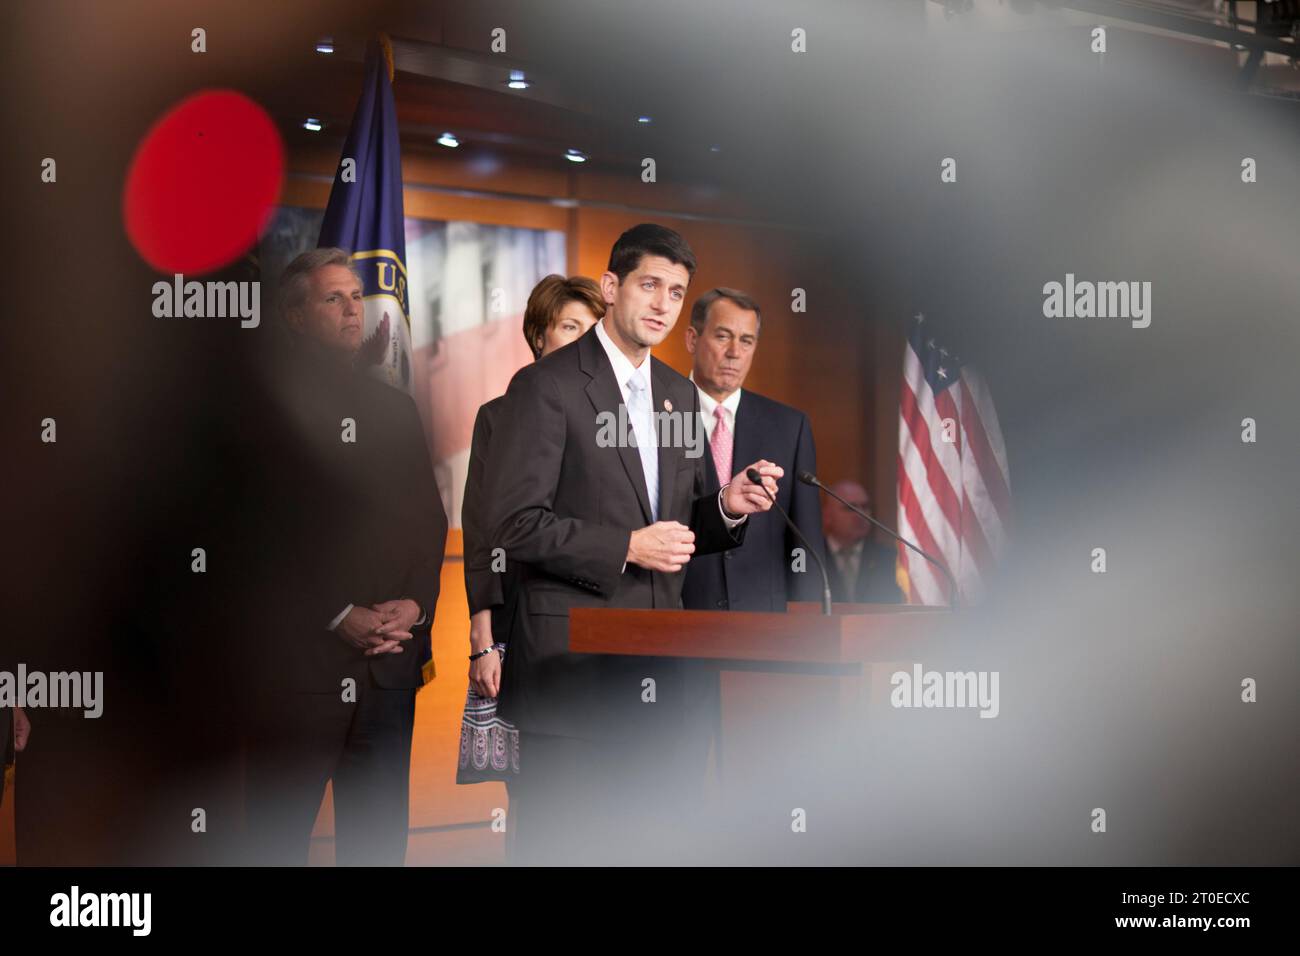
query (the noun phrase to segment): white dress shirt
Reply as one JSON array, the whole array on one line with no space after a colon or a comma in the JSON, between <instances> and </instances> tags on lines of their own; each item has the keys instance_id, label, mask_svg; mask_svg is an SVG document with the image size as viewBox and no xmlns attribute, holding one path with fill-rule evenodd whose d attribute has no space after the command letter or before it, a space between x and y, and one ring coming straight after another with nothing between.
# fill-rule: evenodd
<instances>
[{"instance_id":1,"label":"white dress shirt","mask_svg":"<svg viewBox=\"0 0 1300 956\"><path fill-rule=\"evenodd\" d=\"M651 410L655 410L649 354L639 366L634 366L631 361L612 340L606 331L603 319L595 325L595 334L610 361L625 407L630 397L627 382L634 372L640 369L646 385ZM742 516L737 519L729 517L722 505L722 489L717 498L720 513L728 529L735 528L746 520L747 516Z\"/></svg>"},{"instance_id":2,"label":"white dress shirt","mask_svg":"<svg viewBox=\"0 0 1300 956\"><path fill-rule=\"evenodd\" d=\"M646 386L651 409L654 410L653 389L650 372L649 356L643 359L640 366L634 366L631 361L618 347L607 334L603 321L596 323L596 334L612 366L615 379L618 384L624 405L628 403L630 396L627 382L639 369Z\"/></svg>"},{"instance_id":3,"label":"white dress shirt","mask_svg":"<svg viewBox=\"0 0 1300 956\"><path fill-rule=\"evenodd\" d=\"M704 427L707 441L711 444L713 431L716 425L715 408L720 404L697 386L697 392L699 396ZM735 422L742 389L736 388L721 404L724 410L727 424L732 436L734 450ZM689 378L694 382L693 371Z\"/></svg>"}]
</instances>

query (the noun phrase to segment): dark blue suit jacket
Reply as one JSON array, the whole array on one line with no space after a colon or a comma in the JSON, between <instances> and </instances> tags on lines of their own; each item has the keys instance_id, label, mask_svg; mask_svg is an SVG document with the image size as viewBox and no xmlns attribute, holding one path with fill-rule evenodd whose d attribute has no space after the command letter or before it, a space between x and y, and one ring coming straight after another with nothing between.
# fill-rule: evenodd
<instances>
[{"instance_id":1,"label":"dark blue suit jacket","mask_svg":"<svg viewBox=\"0 0 1300 956\"><path fill-rule=\"evenodd\" d=\"M682 595L684 608L759 611L785 611L787 601L821 601L822 583L815 559L807 555L803 572L792 571L792 550L799 545L775 509L748 518L749 529L743 546L726 552L693 556L687 566ZM797 481L801 469L816 473L816 454L810 421L801 411L744 389L735 415L733 472L762 458L781 466L786 473L779 482L778 501L824 560L826 554L818 490ZM716 493L721 485L707 444L704 455L710 491Z\"/></svg>"}]
</instances>

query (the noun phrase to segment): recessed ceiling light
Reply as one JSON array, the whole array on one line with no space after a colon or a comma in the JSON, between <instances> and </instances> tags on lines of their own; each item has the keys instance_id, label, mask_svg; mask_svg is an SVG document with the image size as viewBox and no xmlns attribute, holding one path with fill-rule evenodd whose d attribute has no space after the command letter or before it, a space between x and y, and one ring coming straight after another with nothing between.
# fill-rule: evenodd
<instances>
[{"instance_id":1,"label":"recessed ceiling light","mask_svg":"<svg viewBox=\"0 0 1300 956\"><path fill-rule=\"evenodd\" d=\"M647 125L652 123L652 117L646 115L642 115L638 117L637 122L640 124Z\"/></svg>"},{"instance_id":2,"label":"recessed ceiling light","mask_svg":"<svg viewBox=\"0 0 1300 956\"><path fill-rule=\"evenodd\" d=\"M323 123L317 119L313 118L307 118L303 124L303 128L309 131L318 132L323 129Z\"/></svg>"},{"instance_id":3,"label":"recessed ceiling light","mask_svg":"<svg viewBox=\"0 0 1300 956\"><path fill-rule=\"evenodd\" d=\"M519 90L527 89L531 84L526 78L524 72L519 70L512 70L507 84L509 88Z\"/></svg>"},{"instance_id":4,"label":"recessed ceiling light","mask_svg":"<svg viewBox=\"0 0 1300 956\"><path fill-rule=\"evenodd\" d=\"M317 42L315 48L316 52L322 54L331 54L335 52L334 43L332 37L324 37Z\"/></svg>"},{"instance_id":5,"label":"recessed ceiling light","mask_svg":"<svg viewBox=\"0 0 1300 956\"><path fill-rule=\"evenodd\" d=\"M588 158L586 154L579 150L575 149L568 149L565 154L565 158L572 162L579 163L586 162Z\"/></svg>"},{"instance_id":6,"label":"recessed ceiling light","mask_svg":"<svg viewBox=\"0 0 1300 956\"><path fill-rule=\"evenodd\" d=\"M452 148L457 148L460 144L458 139L452 132L445 132L437 139L437 143L445 147Z\"/></svg>"}]
</instances>

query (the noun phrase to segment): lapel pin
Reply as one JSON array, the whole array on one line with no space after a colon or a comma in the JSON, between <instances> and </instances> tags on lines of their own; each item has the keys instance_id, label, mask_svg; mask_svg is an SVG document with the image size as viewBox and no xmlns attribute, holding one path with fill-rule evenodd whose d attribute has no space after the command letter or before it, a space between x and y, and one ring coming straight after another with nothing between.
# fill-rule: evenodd
<instances>
[{"instance_id":1,"label":"lapel pin","mask_svg":"<svg viewBox=\"0 0 1300 956\"><path fill-rule=\"evenodd\" d=\"M671 401L665 397L663 404L665 411L670 412L674 409L673 408Z\"/></svg>"}]
</instances>

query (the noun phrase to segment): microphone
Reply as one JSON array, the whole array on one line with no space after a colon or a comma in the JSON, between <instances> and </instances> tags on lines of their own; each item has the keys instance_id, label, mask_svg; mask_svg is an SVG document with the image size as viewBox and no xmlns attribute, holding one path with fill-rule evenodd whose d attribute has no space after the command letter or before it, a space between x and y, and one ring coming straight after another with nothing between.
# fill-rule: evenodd
<instances>
[{"instance_id":1,"label":"microphone","mask_svg":"<svg viewBox=\"0 0 1300 956\"><path fill-rule=\"evenodd\" d=\"M760 474L757 469L750 467L745 473L747 478L759 486L769 498L797 539L803 546L805 550L813 556L819 568L823 582L822 611L824 615L832 615L832 601L830 585L826 569L821 557L810 544L772 494L767 490Z\"/></svg>"},{"instance_id":2,"label":"microphone","mask_svg":"<svg viewBox=\"0 0 1300 956\"><path fill-rule=\"evenodd\" d=\"M958 606L958 591L956 582L949 570L939 559L929 554L905 539L861 509L846 501L824 484L811 472L803 471L798 476L798 480L805 484L811 485L823 491L852 511L926 559L941 571L949 582L951 591L951 608L955 610Z\"/></svg>"}]
</instances>

